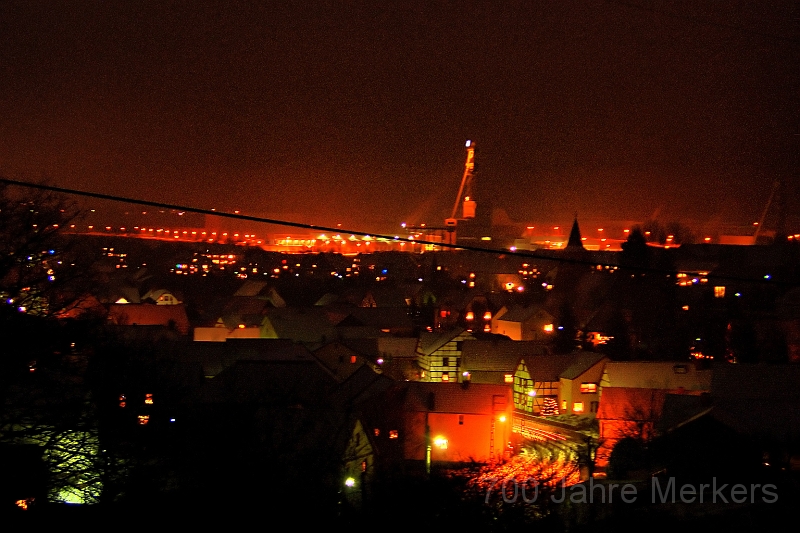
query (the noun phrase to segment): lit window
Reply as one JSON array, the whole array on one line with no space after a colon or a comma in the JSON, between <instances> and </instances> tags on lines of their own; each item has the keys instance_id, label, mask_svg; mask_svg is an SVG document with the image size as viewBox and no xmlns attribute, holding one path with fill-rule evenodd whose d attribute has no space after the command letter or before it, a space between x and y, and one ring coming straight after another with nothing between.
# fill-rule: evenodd
<instances>
[{"instance_id":1,"label":"lit window","mask_svg":"<svg viewBox=\"0 0 800 533\"><path fill-rule=\"evenodd\" d=\"M468 311L465 316L466 321L470 321L474 320L474 315L472 311Z\"/></svg>"},{"instance_id":2,"label":"lit window","mask_svg":"<svg viewBox=\"0 0 800 533\"><path fill-rule=\"evenodd\" d=\"M396 439L399 437L399 433L398 430L390 430L389 433L389 438L392 439Z\"/></svg>"},{"instance_id":3,"label":"lit window","mask_svg":"<svg viewBox=\"0 0 800 533\"><path fill-rule=\"evenodd\" d=\"M491 332L491 324L488 323L484 326L483 330L484 332L489 333Z\"/></svg>"},{"instance_id":4,"label":"lit window","mask_svg":"<svg viewBox=\"0 0 800 533\"><path fill-rule=\"evenodd\" d=\"M553 331L554 327L552 323L544 325L543 330L548 333Z\"/></svg>"},{"instance_id":5,"label":"lit window","mask_svg":"<svg viewBox=\"0 0 800 533\"><path fill-rule=\"evenodd\" d=\"M505 374L504 377L504 382L507 383L513 383L513 374Z\"/></svg>"},{"instance_id":6,"label":"lit window","mask_svg":"<svg viewBox=\"0 0 800 533\"><path fill-rule=\"evenodd\" d=\"M597 383L582 383L580 387L580 392L583 393L596 393L597 391Z\"/></svg>"},{"instance_id":7,"label":"lit window","mask_svg":"<svg viewBox=\"0 0 800 533\"><path fill-rule=\"evenodd\" d=\"M357 356L355 355L351 355L350 360L350 362L351 364L355 364L357 360Z\"/></svg>"},{"instance_id":8,"label":"lit window","mask_svg":"<svg viewBox=\"0 0 800 533\"><path fill-rule=\"evenodd\" d=\"M139 415L138 418L138 424L141 425L147 425L149 422L149 415Z\"/></svg>"},{"instance_id":9,"label":"lit window","mask_svg":"<svg viewBox=\"0 0 800 533\"><path fill-rule=\"evenodd\" d=\"M444 450L446 450L448 446L448 441L445 437L439 436L434 439L434 445L438 448Z\"/></svg>"},{"instance_id":10,"label":"lit window","mask_svg":"<svg viewBox=\"0 0 800 533\"><path fill-rule=\"evenodd\" d=\"M583 402L574 402L573 407L573 412L578 413L582 413L584 410L584 406Z\"/></svg>"},{"instance_id":11,"label":"lit window","mask_svg":"<svg viewBox=\"0 0 800 533\"><path fill-rule=\"evenodd\" d=\"M374 434L377 438L380 434L380 429L378 428L374 428Z\"/></svg>"},{"instance_id":12,"label":"lit window","mask_svg":"<svg viewBox=\"0 0 800 533\"><path fill-rule=\"evenodd\" d=\"M486 311L483 316L483 319L486 320L491 320L492 316L491 312L490 311Z\"/></svg>"},{"instance_id":13,"label":"lit window","mask_svg":"<svg viewBox=\"0 0 800 533\"><path fill-rule=\"evenodd\" d=\"M151 393L147 393L145 396L145 404L150 405L154 404L153 400L153 396Z\"/></svg>"},{"instance_id":14,"label":"lit window","mask_svg":"<svg viewBox=\"0 0 800 533\"><path fill-rule=\"evenodd\" d=\"M725 286L715 286L714 289L714 297L717 298L724 298L725 296Z\"/></svg>"},{"instance_id":15,"label":"lit window","mask_svg":"<svg viewBox=\"0 0 800 533\"><path fill-rule=\"evenodd\" d=\"M562 400L562 402L561 409L565 411L566 411L567 407L567 402L566 400Z\"/></svg>"},{"instance_id":16,"label":"lit window","mask_svg":"<svg viewBox=\"0 0 800 533\"><path fill-rule=\"evenodd\" d=\"M441 381L444 382L448 382L449 380L449 374L448 372L444 372L443 374L442 372Z\"/></svg>"}]
</instances>

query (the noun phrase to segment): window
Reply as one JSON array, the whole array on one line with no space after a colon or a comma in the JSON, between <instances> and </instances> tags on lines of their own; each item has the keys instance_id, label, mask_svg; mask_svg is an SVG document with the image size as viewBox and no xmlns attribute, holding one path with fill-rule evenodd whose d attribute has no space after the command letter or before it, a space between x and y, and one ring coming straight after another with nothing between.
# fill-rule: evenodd
<instances>
[{"instance_id":1,"label":"window","mask_svg":"<svg viewBox=\"0 0 800 533\"><path fill-rule=\"evenodd\" d=\"M567 402L566 400L562 400L562 402L561 409L565 411L567 410Z\"/></svg>"},{"instance_id":2,"label":"window","mask_svg":"<svg viewBox=\"0 0 800 533\"><path fill-rule=\"evenodd\" d=\"M389 439L396 439L399 437L399 433L398 430L390 430L389 433Z\"/></svg>"},{"instance_id":3,"label":"window","mask_svg":"<svg viewBox=\"0 0 800 533\"><path fill-rule=\"evenodd\" d=\"M357 360L357 356L355 355L351 355L350 360L350 362L351 364L355 364Z\"/></svg>"},{"instance_id":4,"label":"window","mask_svg":"<svg viewBox=\"0 0 800 533\"><path fill-rule=\"evenodd\" d=\"M449 366L449 357L443 357L442 360L442 366L447 367Z\"/></svg>"},{"instance_id":5,"label":"window","mask_svg":"<svg viewBox=\"0 0 800 533\"><path fill-rule=\"evenodd\" d=\"M714 289L714 297L717 298L724 298L725 296L725 286L715 286Z\"/></svg>"},{"instance_id":6,"label":"window","mask_svg":"<svg viewBox=\"0 0 800 533\"><path fill-rule=\"evenodd\" d=\"M573 412L578 413L582 413L584 410L584 403L582 402L574 402L573 407Z\"/></svg>"},{"instance_id":7,"label":"window","mask_svg":"<svg viewBox=\"0 0 800 533\"><path fill-rule=\"evenodd\" d=\"M458 415L458 421L459 425L463 425L464 423L464 415Z\"/></svg>"},{"instance_id":8,"label":"window","mask_svg":"<svg viewBox=\"0 0 800 533\"><path fill-rule=\"evenodd\" d=\"M463 341L456 341L456 350L458 351L462 351L463 349Z\"/></svg>"},{"instance_id":9,"label":"window","mask_svg":"<svg viewBox=\"0 0 800 533\"><path fill-rule=\"evenodd\" d=\"M589 394L598 392L597 391L597 383L582 383L580 387L580 392L584 394Z\"/></svg>"},{"instance_id":10,"label":"window","mask_svg":"<svg viewBox=\"0 0 800 533\"><path fill-rule=\"evenodd\" d=\"M380 429L378 428L374 428L374 434L376 437L380 436Z\"/></svg>"},{"instance_id":11,"label":"window","mask_svg":"<svg viewBox=\"0 0 800 533\"><path fill-rule=\"evenodd\" d=\"M507 383L513 383L514 379L513 378L513 374L505 374L504 377L504 382Z\"/></svg>"},{"instance_id":12,"label":"window","mask_svg":"<svg viewBox=\"0 0 800 533\"><path fill-rule=\"evenodd\" d=\"M474 320L474 314L472 311L468 311L465 316L465 320L470 321Z\"/></svg>"},{"instance_id":13,"label":"window","mask_svg":"<svg viewBox=\"0 0 800 533\"><path fill-rule=\"evenodd\" d=\"M673 367L674 373L679 374L686 374L687 372L687 366L685 365L676 365Z\"/></svg>"},{"instance_id":14,"label":"window","mask_svg":"<svg viewBox=\"0 0 800 533\"><path fill-rule=\"evenodd\" d=\"M442 372L441 381L444 382L448 382L449 380L449 374L448 372L444 372L443 374Z\"/></svg>"},{"instance_id":15,"label":"window","mask_svg":"<svg viewBox=\"0 0 800 533\"><path fill-rule=\"evenodd\" d=\"M599 402L597 401L592 401L590 404L590 412L593 413L597 413L599 406Z\"/></svg>"}]
</instances>

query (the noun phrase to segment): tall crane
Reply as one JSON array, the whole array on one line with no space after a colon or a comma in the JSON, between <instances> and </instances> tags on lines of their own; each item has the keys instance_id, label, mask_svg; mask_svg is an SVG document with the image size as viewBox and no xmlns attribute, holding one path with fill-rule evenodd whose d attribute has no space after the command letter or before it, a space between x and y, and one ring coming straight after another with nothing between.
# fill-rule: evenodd
<instances>
[{"instance_id":1,"label":"tall crane","mask_svg":"<svg viewBox=\"0 0 800 533\"><path fill-rule=\"evenodd\" d=\"M772 187L767 203L763 211L759 220L756 225L756 228L752 237L753 244L758 244L758 240L759 236L763 233L763 226L767 215L776 193L780 188L780 180L775 180Z\"/></svg>"},{"instance_id":2,"label":"tall crane","mask_svg":"<svg viewBox=\"0 0 800 533\"><path fill-rule=\"evenodd\" d=\"M475 217L476 207L476 203L472 198L472 189L474 173L474 165L475 143L470 140L466 140L466 149L467 153L464 167L464 171L459 189L450 217L445 220L445 225L450 237L450 244L455 244L455 229L459 220L471 219ZM457 216L460 204L462 208L462 215L459 219Z\"/></svg>"}]
</instances>

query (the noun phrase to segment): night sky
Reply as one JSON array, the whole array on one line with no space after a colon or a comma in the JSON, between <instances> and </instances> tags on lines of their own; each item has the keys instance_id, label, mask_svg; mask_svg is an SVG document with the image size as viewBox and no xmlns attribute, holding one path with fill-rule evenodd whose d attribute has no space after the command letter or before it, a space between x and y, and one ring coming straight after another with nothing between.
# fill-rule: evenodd
<instances>
[{"instance_id":1,"label":"night sky","mask_svg":"<svg viewBox=\"0 0 800 533\"><path fill-rule=\"evenodd\" d=\"M0 5L0 173L5 177L168 203L184 204L323 225L341 224L352 229L399 226L400 222L439 224L450 214L461 179L467 138L477 142L475 195L479 206L501 208L516 222L568 221L576 211L581 217L642 220L657 214L664 220L714 220L748 224L760 217L775 178L787 181L789 207L797 209L800 78L800 8L795 0L747 1L743 0L423 2L273 1L74 1L4 0Z\"/></svg>"}]
</instances>

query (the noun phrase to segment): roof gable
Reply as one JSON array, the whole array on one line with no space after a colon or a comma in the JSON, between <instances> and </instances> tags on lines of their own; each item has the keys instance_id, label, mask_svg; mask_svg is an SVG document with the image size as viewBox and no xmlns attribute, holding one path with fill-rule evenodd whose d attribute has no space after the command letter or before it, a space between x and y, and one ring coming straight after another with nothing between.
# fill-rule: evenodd
<instances>
[{"instance_id":1,"label":"roof gable","mask_svg":"<svg viewBox=\"0 0 800 533\"><path fill-rule=\"evenodd\" d=\"M627 361L625 362L608 362L605 367L602 383L603 387L649 388L661 389L710 390L712 374L710 370L700 370L691 362L647 361Z\"/></svg>"},{"instance_id":2,"label":"roof gable","mask_svg":"<svg viewBox=\"0 0 800 533\"><path fill-rule=\"evenodd\" d=\"M464 344L462 351L462 365L468 372L491 371L497 371L514 372L520 360L527 357L543 355L549 353L546 345L536 341L492 340L476 340Z\"/></svg>"},{"instance_id":3,"label":"roof gable","mask_svg":"<svg viewBox=\"0 0 800 533\"><path fill-rule=\"evenodd\" d=\"M509 386L486 384L471 384L420 382L409 382L405 384L407 392L404 404L405 409L409 411L424 412L490 415L497 410L504 409L510 396L510 390Z\"/></svg>"},{"instance_id":4,"label":"roof gable","mask_svg":"<svg viewBox=\"0 0 800 533\"><path fill-rule=\"evenodd\" d=\"M596 365L608 360L608 359L604 354L592 352L579 352L572 355L572 363L560 374L560 378L574 380Z\"/></svg>"}]
</instances>

